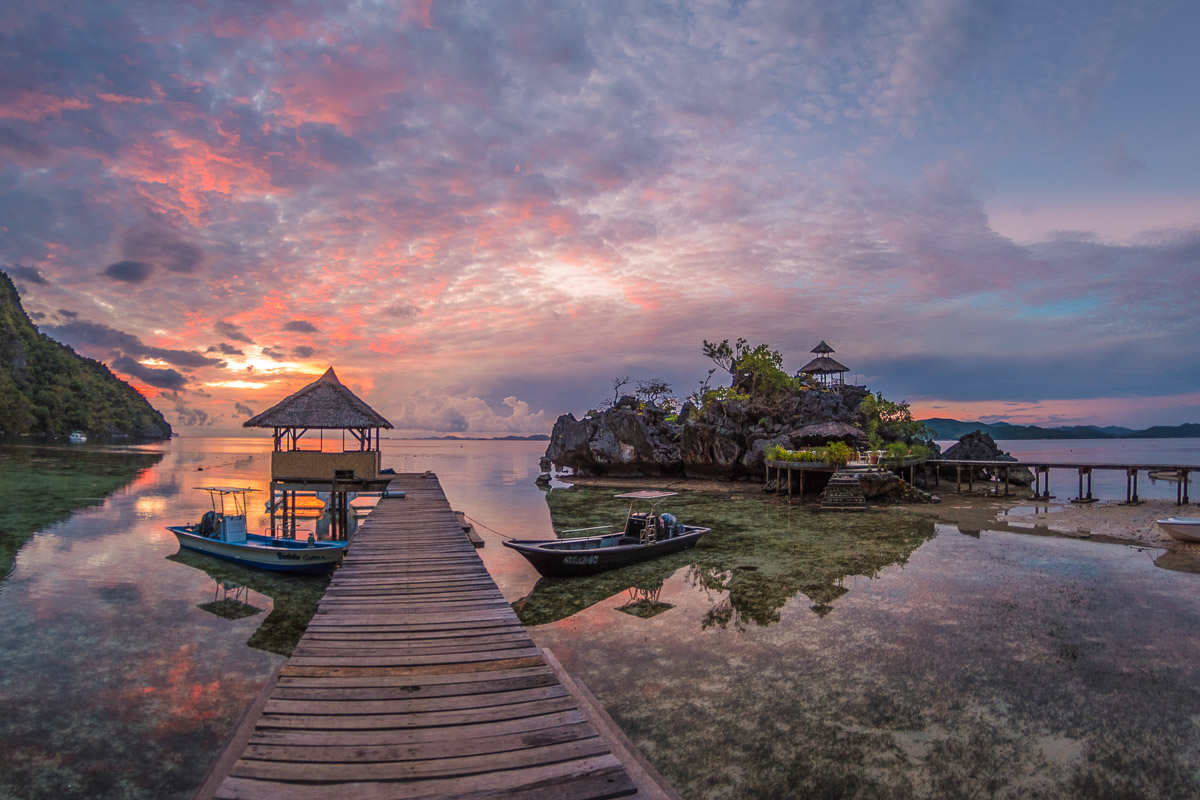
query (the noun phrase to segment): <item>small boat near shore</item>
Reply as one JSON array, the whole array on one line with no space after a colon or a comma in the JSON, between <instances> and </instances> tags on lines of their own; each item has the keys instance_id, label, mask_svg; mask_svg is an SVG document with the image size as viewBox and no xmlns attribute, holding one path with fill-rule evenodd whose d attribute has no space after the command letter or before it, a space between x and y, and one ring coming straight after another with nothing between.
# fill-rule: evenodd
<instances>
[{"instance_id":1,"label":"small boat near shore","mask_svg":"<svg viewBox=\"0 0 1200 800\"><path fill-rule=\"evenodd\" d=\"M257 490L247 488L214 486L201 488L209 493L213 506L196 525L166 526L176 537L181 547L253 568L282 572L317 574L330 572L341 563L347 542L341 541L320 541L310 536L307 541L276 538L248 533L246 523L246 495Z\"/></svg>"},{"instance_id":2,"label":"small boat near shore","mask_svg":"<svg viewBox=\"0 0 1200 800\"><path fill-rule=\"evenodd\" d=\"M82 444L87 442L87 437L85 433L81 431L74 431L68 435L68 440L70 444Z\"/></svg>"},{"instance_id":3,"label":"small boat near shore","mask_svg":"<svg viewBox=\"0 0 1200 800\"><path fill-rule=\"evenodd\" d=\"M1200 542L1200 517L1173 517L1156 520L1157 524L1172 537L1180 541L1189 542Z\"/></svg>"},{"instance_id":4,"label":"small boat near shore","mask_svg":"<svg viewBox=\"0 0 1200 800\"><path fill-rule=\"evenodd\" d=\"M693 547L710 528L680 524L673 514L658 512L658 504L677 493L660 491L639 491L614 496L618 499L629 499L630 505L623 531L614 531L609 527L568 530L562 534L576 534L599 530L608 531L597 535L551 540L508 540L503 545L519 552L542 576L566 576L589 575L658 557ZM638 510L640 504L646 504L643 510Z\"/></svg>"},{"instance_id":5,"label":"small boat near shore","mask_svg":"<svg viewBox=\"0 0 1200 800\"><path fill-rule=\"evenodd\" d=\"M1162 480L1174 482L1179 482L1182 478L1182 473L1178 470L1160 470L1150 470L1146 473L1151 480ZM1189 475L1188 481L1191 480Z\"/></svg>"}]
</instances>

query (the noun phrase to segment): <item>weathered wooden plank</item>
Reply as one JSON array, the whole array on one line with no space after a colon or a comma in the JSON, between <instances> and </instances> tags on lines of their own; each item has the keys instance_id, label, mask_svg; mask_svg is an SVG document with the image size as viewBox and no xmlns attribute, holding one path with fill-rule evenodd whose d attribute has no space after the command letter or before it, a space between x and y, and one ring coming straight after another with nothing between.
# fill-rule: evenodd
<instances>
[{"instance_id":1,"label":"weathered wooden plank","mask_svg":"<svg viewBox=\"0 0 1200 800\"><path fill-rule=\"evenodd\" d=\"M506 659L494 661L467 662L454 664L434 664L428 665L360 667L344 666L296 666L289 663L280 669L280 676L301 676L324 677L383 675L433 675L451 672L460 673L482 672L497 669L541 666L545 663L540 655L536 657Z\"/></svg>"},{"instance_id":2,"label":"weathered wooden plank","mask_svg":"<svg viewBox=\"0 0 1200 800\"><path fill-rule=\"evenodd\" d=\"M534 767L607 755L607 746L597 735L588 738L516 750L413 761L353 762L298 762L262 761L244 757L234 765L230 775L239 777L296 781L325 782L373 780L409 781L427 778L464 777Z\"/></svg>"},{"instance_id":3,"label":"weathered wooden plank","mask_svg":"<svg viewBox=\"0 0 1200 800\"><path fill-rule=\"evenodd\" d=\"M454 673L436 674L421 676L295 677L280 677L275 684L281 688L308 687L316 686L357 688L366 687L400 688L406 692L414 688L475 683L485 683L529 677L542 677L554 674L554 670L544 663L538 667L518 669L503 669L460 674Z\"/></svg>"},{"instance_id":4,"label":"weathered wooden plank","mask_svg":"<svg viewBox=\"0 0 1200 800\"><path fill-rule=\"evenodd\" d=\"M570 710L578 707L575 701L567 696L472 709L416 713L365 715L345 714L262 714L258 726L276 728L298 728L314 730L348 730L407 729L425 727L440 727L467 724L473 722L499 721Z\"/></svg>"},{"instance_id":5,"label":"weathered wooden plank","mask_svg":"<svg viewBox=\"0 0 1200 800\"><path fill-rule=\"evenodd\" d=\"M489 793L475 796L501 797L506 792L545 788L560 782L565 790L550 797L575 799L566 788L573 781L600 775L624 774L619 761L611 755L601 755L574 761L565 761L522 770L501 771L448 779L429 779L400 783L362 781L323 783L308 783L261 780L232 776L223 783L216 796L222 800L315 800L319 798L345 797L357 800L395 800L439 797L444 798L470 796L474 793Z\"/></svg>"},{"instance_id":6,"label":"weathered wooden plank","mask_svg":"<svg viewBox=\"0 0 1200 800\"><path fill-rule=\"evenodd\" d=\"M511 720L471 723L452 727L355 731L357 730L322 731L295 729L262 729L255 731L250 743L259 744L283 744L305 747L340 746L377 746L437 742L461 741L496 736L509 736L575 724L591 724L580 710L562 711Z\"/></svg>"},{"instance_id":7,"label":"weathered wooden plank","mask_svg":"<svg viewBox=\"0 0 1200 800\"><path fill-rule=\"evenodd\" d=\"M334 715L415 714L483 708L568 696L566 689L557 684L552 686L521 689L490 693L474 693L466 695L413 699L360 699L349 705L344 698L308 698L300 700L271 697L264 707L263 714Z\"/></svg>"},{"instance_id":8,"label":"weathered wooden plank","mask_svg":"<svg viewBox=\"0 0 1200 800\"><path fill-rule=\"evenodd\" d=\"M371 700L375 699L448 697L511 691L557 685L555 678L551 673L523 677L499 678L485 681L454 683L439 683L427 685L411 685L403 688L394 686L365 686L355 687L333 686L320 686L276 687L271 696L280 700L330 699L345 700Z\"/></svg>"},{"instance_id":9,"label":"weathered wooden plank","mask_svg":"<svg viewBox=\"0 0 1200 800\"><path fill-rule=\"evenodd\" d=\"M316 746L308 744L249 744L243 756L250 760L318 763L325 762L360 763L367 762L393 762L451 758L505 752L596 737L595 728L585 723L478 738L375 745L338 745Z\"/></svg>"}]
</instances>

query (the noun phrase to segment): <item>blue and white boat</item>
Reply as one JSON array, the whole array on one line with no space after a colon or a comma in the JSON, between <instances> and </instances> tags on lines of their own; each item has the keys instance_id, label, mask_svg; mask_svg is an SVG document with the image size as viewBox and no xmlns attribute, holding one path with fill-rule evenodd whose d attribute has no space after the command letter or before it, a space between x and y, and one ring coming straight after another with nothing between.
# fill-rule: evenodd
<instances>
[{"instance_id":1,"label":"blue and white boat","mask_svg":"<svg viewBox=\"0 0 1200 800\"><path fill-rule=\"evenodd\" d=\"M68 441L73 444L81 444L87 442L87 437L85 433L81 431L75 431L69 434Z\"/></svg>"},{"instance_id":2,"label":"blue and white boat","mask_svg":"<svg viewBox=\"0 0 1200 800\"><path fill-rule=\"evenodd\" d=\"M176 537L181 547L250 567L272 571L314 574L330 572L341 563L347 542L316 540L311 534L307 541L276 538L248 533L246 522L246 496L257 489L215 486L200 488L209 492L213 507L194 525L166 526Z\"/></svg>"}]
</instances>

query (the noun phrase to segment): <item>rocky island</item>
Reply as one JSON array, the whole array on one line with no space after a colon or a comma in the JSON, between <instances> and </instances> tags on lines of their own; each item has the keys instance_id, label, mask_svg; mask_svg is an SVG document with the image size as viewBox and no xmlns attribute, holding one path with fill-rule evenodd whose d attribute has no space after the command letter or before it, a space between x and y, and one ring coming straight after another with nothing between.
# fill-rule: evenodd
<instances>
[{"instance_id":1,"label":"rocky island","mask_svg":"<svg viewBox=\"0 0 1200 800\"><path fill-rule=\"evenodd\" d=\"M729 386L709 388L707 380L696 394L681 402L668 396L670 389L660 381L641 381L636 392L622 396L579 419L565 413L556 420L545 456L546 461L584 476L694 478L732 480L761 479L768 449L775 448L797 449L836 441L877 450L893 442L935 448L923 426L914 421L906 403L893 403L861 386L848 385L838 379L845 368L823 355L792 376L782 370L782 355L764 344L751 348L741 338L734 344L704 342L704 352L718 366L709 372L710 380L719 367L731 376ZM816 362L832 362L834 372L819 372ZM823 341L814 352L833 352ZM629 382L617 379L614 388Z\"/></svg>"}]
</instances>

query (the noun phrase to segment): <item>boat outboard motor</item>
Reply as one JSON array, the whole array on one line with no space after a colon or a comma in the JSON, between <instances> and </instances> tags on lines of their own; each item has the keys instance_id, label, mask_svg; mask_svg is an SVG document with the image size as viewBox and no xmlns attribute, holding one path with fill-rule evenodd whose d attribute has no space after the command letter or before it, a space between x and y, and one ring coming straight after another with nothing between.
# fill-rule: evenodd
<instances>
[{"instance_id":1,"label":"boat outboard motor","mask_svg":"<svg viewBox=\"0 0 1200 800\"><path fill-rule=\"evenodd\" d=\"M215 511L210 510L203 515L196 529L196 533L201 536L210 537L214 535L217 516Z\"/></svg>"}]
</instances>

